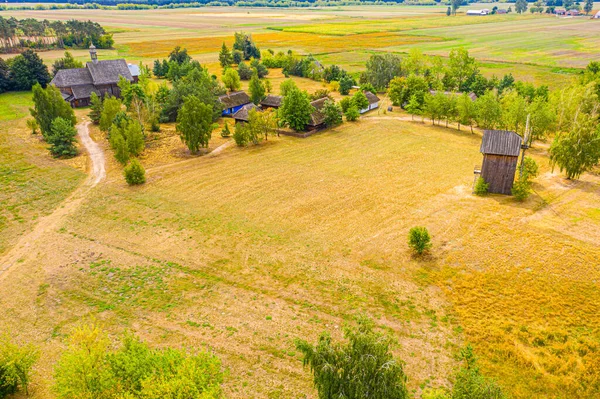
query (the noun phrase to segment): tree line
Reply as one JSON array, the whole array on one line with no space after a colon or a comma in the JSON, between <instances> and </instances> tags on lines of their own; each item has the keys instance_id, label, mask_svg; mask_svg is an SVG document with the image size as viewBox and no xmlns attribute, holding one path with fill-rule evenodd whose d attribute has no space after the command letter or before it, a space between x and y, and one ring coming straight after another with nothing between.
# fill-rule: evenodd
<instances>
[{"instance_id":1,"label":"tree line","mask_svg":"<svg viewBox=\"0 0 600 399\"><path fill-rule=\"evenodd\" d=\"M3 44L0 51L5 52L17 51L22 48L48 49L53 48L86 48L93 44L98 48L105 49L112 48L114 41L111 34L107 34L103 27L96 22L88 21L69 20L65 22L59 21L38 20L33 18L19 20L13 17L7 18L0 17L0 40ZM56 38L56 41L47 41L42 38ZM37 38L32 41L30 37Z\"/></svg>"}]
</instances>

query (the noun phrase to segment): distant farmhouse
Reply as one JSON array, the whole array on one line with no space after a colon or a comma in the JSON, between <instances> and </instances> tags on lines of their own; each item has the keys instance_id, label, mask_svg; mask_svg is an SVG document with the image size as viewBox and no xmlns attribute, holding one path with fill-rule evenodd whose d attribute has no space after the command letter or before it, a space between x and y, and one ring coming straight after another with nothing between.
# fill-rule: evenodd
<instances>
[{"instance_id":1,"label":"distant farmhouse","mask_svg":"<svg viewBox=\"0 0 600 399\"><path fill-rule=\"evenodd\" d=\"M91 58L91 62L87 62L85 68L79 68L59 70L56 75L50 83L59 89L64 99L71 104L72 107L83 107L89 105L91 94L95 93L99 96L111 95L116 97L120 97L120 90L117 84L121 76L131 82L137 82L139 74L139 67L132 65L128 65L124 59L98 61L95 46L91 45L89 50Z\"/></svg>"},{"instance_id":2,"label":"distant farmhouse","mask_svg":"<svg viewBox=\"0 0 600 399\"><path fill-rule=\"evenodd\" d=\"M484 16L490 14L490 10L488 9L483 9L481 10L468 10L466 13L466 15L471 16Z\"/></svg>"},{"instance_id":3,"label":"distant farmhouse","mask_svg":"<svg viewBox=\"0 0 600 399\"><path fill-rule=\"evenodd\" d=\"M223 106L222 116L232 116L244 106L247 104L251 103L250 97L243 91L238 91L223 95L218 98Z\"/></svg>"},{"instance_id":4,"label":"distant farmhouse","mask_svg":"<svg viewBox=\"0 0 600 399\"><path fill-rule=\"evenodd\" d=\"M594 15L593 19L600 19L600 11L599 11Z\"/></svg>"},{"instance_id":5,"label":"distant farmhouse","mask_svg":"<svg viewBox=\"0 0 600 399\"><path fill-rule=\"evenodd\" d=\"M234 119L236 123L244 123L249 122L249 114L252 109L258 109L258 107L254 104L252 102L241 107L238 111L233 114L233 119Z\"/></svg>"},{"instance_id":6,"label":"distant farmhouse","mask_svg":"<svg viewBox=\"0 0 600 399\"><path fill-rule=\"evenodd\" d=\"M264 98L266 99L262 100L260 104L263 109L273 108L274 109L278 109L281 105L283 98L282 96L281 96L269 94Z\"/></svg>"},{"instance_id":7,"label":"distant farmhouse","mask_svg":"<svg viewBox=\"0 0 600 399\"><path fill-rule=\"evenodd\" d=\"M367 108L360 110L361 114L377 108L379 107L379 102L380 100L376 95L369 91L365 91L364 93L366 97L369 102L369 106Z\"/></svg>"}]
</instances>

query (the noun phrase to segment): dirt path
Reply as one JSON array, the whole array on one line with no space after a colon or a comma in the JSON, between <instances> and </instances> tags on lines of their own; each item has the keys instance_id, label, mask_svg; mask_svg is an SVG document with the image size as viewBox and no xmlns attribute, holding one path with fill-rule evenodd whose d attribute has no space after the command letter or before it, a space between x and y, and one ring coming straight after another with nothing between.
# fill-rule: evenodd
<instances>
[{"instance_id":1,"label":"dirt path","mask_svg":"<svg viewBox=\"0 0 600 399\"><path fill-rule=\"evenodd\" d=\"M21 237L15 246L9 251L4 256L0 257L0 282L8 274L7 271L14 265L23 261L36 253L32 249L37 241L46 233L56 228L63 218L77 209L86 197L90 190L106 177L104 153L98 144L93 141L90 137L88 128L89 122L83 122L77 125L78 136L89 155L92 163L89 175L84 184L77 189L59 205L59 207L50 214L40 219L38 223L31 232Z\"/></svg>"}]
</instances>

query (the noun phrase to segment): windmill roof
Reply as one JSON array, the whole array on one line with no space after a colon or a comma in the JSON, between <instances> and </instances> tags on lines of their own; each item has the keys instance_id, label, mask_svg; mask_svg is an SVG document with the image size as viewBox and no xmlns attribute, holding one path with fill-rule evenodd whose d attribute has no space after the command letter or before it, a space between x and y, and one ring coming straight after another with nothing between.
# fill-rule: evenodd
<instances>
[{"instance_id":1,"label":"windmill roof","mask_svg":"<svg viewBox=\"0 0 600 399\"><path fill-rule=\"evenodd\" d=\"M231 108L247 104L251 102L249 96L243 91L235 92L220 96L218 99L226 108Z\"/></svg>"},{"instance_id":2,"label":"windmill roof","mask_svg":"<svg viewBox=\"0 0 600 399\"><path fill-rule=\"evenodd\" d=\"M521 136L512 131L496 130L485 130L482 140L480 152L484 154L502 155L511 156L519 156L522 140Z\"/></svg>"}]
</instances>

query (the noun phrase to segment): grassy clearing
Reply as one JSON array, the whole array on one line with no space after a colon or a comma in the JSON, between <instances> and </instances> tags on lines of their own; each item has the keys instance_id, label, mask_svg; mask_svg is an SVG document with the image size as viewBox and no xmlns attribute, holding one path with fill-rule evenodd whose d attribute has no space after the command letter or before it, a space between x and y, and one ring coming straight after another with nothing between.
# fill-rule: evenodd
<instances>
[{"instance_id":1,"label":"grassy clearing","mask_svg":"<svg viewBox=\"0 0 600 399\"><path fill-rule=\"evenodd\" d=\"M522 205L504 196L476 197L470 195L473 165L480 163L480 135L395 120L393 114L361 120L306 139L276 138L259 147L230 148L216 157L200 157L182 164L147 168L148 185L130 190L122 182L118 170L109 168L109 180L39 249L45 272L27 283L31 288L0 301L9 311L0 316L0 323L27 323L27 317L15 317L15 311L34 302L39 322L30 333L48 340L44 347L55 354L59 336L84 315L95 314L114 334L129 327L156 344L211 346L232 372L225 389L230 397L294 397L311 392L309 375L303 372L292 342L295 337L315 338L322 329L336 330L352 316L365 311L400 339L398 354L406 361L411 387L417 392L426 385L443 385L455 364L452 356L462 339L473 342L486 372L500 379L515 397L594 397L578 388L595 356L598 336L598 271L594 264L600 253L588 232L600 232L597 202L600 180L590 174L571 187L548 172L546 154L541 150L530 151L542 167L542 176L535 181L536 194ZM413 258L406 245L406 234L413 225L425 225L433 235L433 254L422 259ZM60 267L77 248L86 248L68 268ZM25 275L39 266L25 261L18 273ZM59 309L47 304L61 302ZM40 393L46 385L39 379ZM43 297L36 294L43 285Z\"/></svg>"},{"instance_id":2,"label":"grassy clearing","mask_svg":"<svg viewBox=\"0 0 600 399\"><path fill-rule=\"evenodd\" d=\"M37 219L52 211L79 183L84 177L83 173L59 161L49 159L46 145L37 137L31 135L25 126L25 117L31 104L31 93L5 93L0 96L0 255L13 245L20 235L31 229Z\"/></svg>"}]
</instances>

